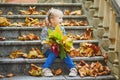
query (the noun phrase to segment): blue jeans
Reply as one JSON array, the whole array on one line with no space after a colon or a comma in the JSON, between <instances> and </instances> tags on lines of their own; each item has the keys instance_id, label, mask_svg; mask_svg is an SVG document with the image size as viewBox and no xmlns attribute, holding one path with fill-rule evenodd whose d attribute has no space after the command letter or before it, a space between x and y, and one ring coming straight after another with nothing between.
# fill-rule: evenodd
<instances>
[{"instance_id":1,"label":"blue jeans","mask_svg":"<svg viewBox=\"0 0 120 80\"><path fill-rule=\"evenodd\" d=\"M49 49L45 52L45 54L47 57L46 61L43 66L43 68L50 68L55 59L57 58L55 54ZM75 65L72 60L70 56L68 55L67 54L66 58L63 59L64 63L65 62L69 69L74 68L75 68Z\"/></svg>"}]
</instances>

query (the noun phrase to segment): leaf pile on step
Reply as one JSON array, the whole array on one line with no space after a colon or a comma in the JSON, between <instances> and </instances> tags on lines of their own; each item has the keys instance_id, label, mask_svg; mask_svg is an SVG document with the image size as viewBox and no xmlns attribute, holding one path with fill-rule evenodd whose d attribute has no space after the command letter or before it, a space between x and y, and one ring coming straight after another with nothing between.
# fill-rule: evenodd
<instances>
[{"instance_id":1,"label":"leaf pile on step","mask_svg":"<svg viewBox=\"0 0 120 80\"><path fill-rule=\"evenodd\" d=\"M64 10L64 15L82 15L82 10L78 10L72 11L68 10Z\"/></svg>"},{"instance_id":2,"label":"leaf pile on step","mask_svg":"<svg viewBox=\"0 0 120 80\"><path fill-rule=\"evenodd\" d=\"M36 7L35 6L33 7L30 6L28 10L19 10L20 12L20 14L25 15L46 15L47 11L43 10L40 11L36 11Z\"/></svg>"},{"instance_id":3,"label":"leaf pile on step","mask_svg":"<svg viewBox=\"0 0 120 80\"><path fill-rule=\"evenodd\" d=\"M110 70L111 71L109 67L107 66L102 65L101 63L97 61L98 62L93 62L90 64L88 64L82 60L77 64L76 65L76 66L78 70L79 75L82 77L90 76L93 77L99 76L106 75L110 74Z\"/></svg>"},{"instance_id":4,"label":"leaf pile on step","mask_svg":"<svg viewBox=\"0 0 120 80\"><path fill-rule=\"evenodd\" d=\"M19 36L18 39L22 41L29 40L40 40L40 37L33 34L33 33L29 33L31 34Z\"/></svg>"},{"instance_id":5,"label":"leaf pile on step","mask_svg":"<svg viewBox=\"0 0 120 80\"><path fill-rule=\"evenodd\" d=\"M29 71L27 72L32 76L42 76L43 72L42 74L42 68L34 64L31 64L31 67ZM63 72L61 68L57 68L59 69L52 69L52 73L56 76L61 75Z\"/></svg>"},{"instance_id":6,"label":"leaf pile on step","mask_svg":"<svg viewBox=\"0 0 120 80\"><path fill-rule=\"evenodd\" d=\"M39 26L40 27L45 25L44 21L39 21L39 19L35 18L37 19L29 18L27 17L25 20L25 22L16 22L10 25L13 26L21 26L19 27L26 26Z\"/></svg>"},{"instance_id":7,"label":"leaf pile on step","mask_svg":"<svg viewBox=\"0 0 120 80\"><path fill-rule=\"evenodd\" d=\"M101 54L99 46L96 46L95 44L84 42L86 43L82 43L78 49L74 49L70 52L70 56L73 57L87 57L96 56L100 56Z\"/></svg>"},{"instance_id":8,"label":"leaf pile on step","mask_svg":"<svg viewBox=\"0 0 120 80\"><path fill-rule=\"evenodd\" d=\"M55 30L48 29L48 36L46 40L45 40L41 42L49 45L50 45L51 49L51 52L52 50L55 54L56 55L58 56L59 55L61 59L65 58L67 53L71 51L73 48L73 40L70 38L66 36L65 37L59 25L58 24L55 28Z\"/></svg>"},{"instance_id":9,"label":"leaf pile on step","mask_svg":"<svg viewBox=\"0 0 120 80\"><path fill-rule=\"evenodd\" d=\"M4 17L0 17L0 27L4 27L12 25L11 24L10 20Z\"/></svg>"},{"instance_id":10,"label":"leaf pile on step","mask_svg":"<svg viewBox=\"0 0 120 80\"><path fill-rule=\"evenodd\" d=\"M28 18L28 16L25 20L25 22L15 22L10 25L11 26L15 26L22 27L27 26L31 27L35 26L36 28L36 26L40 27L45 25L44 21L40 21L40 20L36 18L37 19L32 18Z\"/></svg>"},{"instance_id":11,"label":"leaf pile on step","mask_svg":"<svg viewBox=\"0 0 120 80\"><path fill-rule=\"evenodd\" d=\"M3 75L0 75L0 78L9 78L14 76L14 74L10 73L5 76Z\"/></svg>"},{"instance_id":12,"label":"leaf pile on step","mask_svg":"<svg viewBox=\"0 0 120 80\"><path fill-rule=\"evenodd\" d=\"M27 17L26 18L24 22L15 22L11 23L10 19L8 19L4 17L0 17L1 21L0 19L0 27L2 27L11 26L12 28L12 26L16 27L14 26L19 27L23 27L27 26L31 27L35 26L33 27L41 27L45 26L45 21L44 20L42 21L38 20L40 19L34 18L36 19ZM88 22L87 21L83 21L69 20L63 20L65 21L61 24L64 26L87 26L88 24Z\"/></svg>"},{"instance_id":13,"label":"leaf pile on step","mask_svg":"<svg viewBox=\"0 0 120 80\"><path fill-rule=\"evenodd\" d=\"M75 35L69 34L66 35L69 37L74 39L72 40L91 40L92 38L92 30L89 28L87 28L85 32L79 35L80 34Z\"/></svg>"},{"instance_id":14,"label":"leaf pile on step","mask_svg":"<svg viewBox=\"0 0 120 80\"><path fill-rule=\"evenodd\" d=\"M37 58L44 58L44 54L37 48L36 49L32 48L29 52L28 54L23 52L24 51L18 50L12 51L9 56L9 57L13 59L21 57L26 58L32 59Z\"/></svg>"},{"instance_id":15,"label":"leaf pile on step","mask_svg":"<svg viewBox=\"0 0 120 80\"><path fill-rule=\"evenodd\" d=\"M61 68L59 68L55 70L52 70L53 74L56 76L61 75L63 72Z\"/></svg>"},{"instance_id":16,"label":"leaf pile on step","mask_svg":"<svg viewBox=\"0 0 120 80\"><path fill-rule=\"evenodd\" d=\"M64 26L87 26L88 24L88 22L86 21L82 21L70 20L63 20L65 21L61 24Z\"/></svg>"},{"instance_id":17,"label":"leaf pile on step","mask_svg":"<svg viewBox=\"0 0 120 80\"><path fill-rule=\"evenodd\" d=\"M26 17L25 22L17 22L11 23L10 19L8 19L4 17L0 17L0 27L14 26L19 27L29 26L29 27L33 26L37 27L35 26L41 27L45 25L45 22L43 21L39 21L39 19L27 18Z\"/></svg>"},{"instance_id":18,"label":"leaf pile on step","mask_svg":"<svg viewBox=\"0 0 120 80\"><path fill-rule=\"evenodd\" d=\"M44 26L45 25L44 21L39 21L39 19L27 18L25 20L25 26Z\"/></svg>"},{"instance_id":19,"label":"leaf pile on step","mask_svg":"<svg viewBox=\"0 0 120 80\"><path fill-rule=\"evenodd\" d=\"M28 71L31 76L42 76L42 68L35 65L36 64L31 64L31 69Z\"/></svg>"}]
</instances>

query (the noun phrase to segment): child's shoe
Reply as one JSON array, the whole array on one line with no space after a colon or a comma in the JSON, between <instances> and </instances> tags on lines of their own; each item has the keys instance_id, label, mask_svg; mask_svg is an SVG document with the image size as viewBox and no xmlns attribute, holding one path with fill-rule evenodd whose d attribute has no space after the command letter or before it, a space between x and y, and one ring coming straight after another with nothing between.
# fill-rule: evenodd
<instances>
[{"instance_id":1,"label":"child's shoe","mask_svg":"<svg viewBox=\"0 0 120 80\"><path fill-rule=\"evenodd\" d=\"M44 76L48 77L52 77L53 76L52 71L48 68L44 68L42 71Z\"/></svg>"},{"instance_id":2,"label":"child's shoe","mask_svg":"<svg viewBox=\"0 0 120 80\"><path fill-rule=\"evenodd\" d=\"M70 77L74 77L77 76L77 72L76 68L71 68L70 71L69 75Z\"/></svg>"}]
</instances>

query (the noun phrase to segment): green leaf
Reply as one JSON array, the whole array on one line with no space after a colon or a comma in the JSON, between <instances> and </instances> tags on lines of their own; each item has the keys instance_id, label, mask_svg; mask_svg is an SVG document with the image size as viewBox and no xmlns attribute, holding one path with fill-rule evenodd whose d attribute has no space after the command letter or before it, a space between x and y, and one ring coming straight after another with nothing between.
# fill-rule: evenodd
<instances>
[{"instance_id":1,"label":"green leaf","mask_svg":"<svg viewBox=\"0 0 120 80\"><path fill-rule=\"evenodd\" d=\"M52 30L48 28L48 35L52 34Z\"/></svg>"},{"instance_id":2,"label":"green leaf","mask_svg":"<svg viewBox=\"0 0 120 80\"><path fill-rule=\"evenodd\" d=\"M55 29L56 30L52 30L48 29L48 35L49 37L47 38L52 39L53 39L61 41L63 36L63 32L61 31L60 26L56 26Z\"/></svg>"},{"instance_id":3,"label":"green leaf","mask_svg":"<svg viewBox=\"0 0 120 80\"><path fill-rule=\"evenodd\" d=\"M60 44L59 46L60 52L60 58L62 59L66 58L66 52L63 45Z\"/></svg>"},{"instance_id":4,"label":"green leaf","mask_svg":"<svg viewBox=\"0 0 120 80\"><path fill-rule=\"evenodd\" d=\"M63 43L65 50L69 52L71 49L72 47L73 49L73 40L72 39L67 37L68 36L64 36L63 39Z\"/></svg>"}]
</instances>

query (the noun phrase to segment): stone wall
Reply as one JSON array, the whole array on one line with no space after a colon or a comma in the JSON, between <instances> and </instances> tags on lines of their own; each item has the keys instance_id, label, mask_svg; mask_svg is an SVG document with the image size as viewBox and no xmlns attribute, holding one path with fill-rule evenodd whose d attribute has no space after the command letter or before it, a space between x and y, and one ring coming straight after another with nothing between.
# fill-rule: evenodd
<instances>
[{"instance_id":1,"label":"stone wall","mask_svg":"<svg viewBox=\"0 0 120 80\"><path fill-rule=\"evenodd\" d=\"M99 40L101 48L103 54L106 53L108 54L108 65L111 67L112 73L116 78L116 80L120 80L120 52L120 24L116 19L119 14L120 14L119 11L120 11L119 6L116 6L118 4L114 4L115 2L117 3L116 0L87 0L85 1L83 0L83 4L85 5L86 12L88 16L89 21L94 28L94 33L96 38ZM116 10L115 6L116 7L118 8Z\"/></svg>"}]
</instances>

